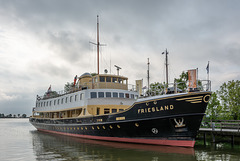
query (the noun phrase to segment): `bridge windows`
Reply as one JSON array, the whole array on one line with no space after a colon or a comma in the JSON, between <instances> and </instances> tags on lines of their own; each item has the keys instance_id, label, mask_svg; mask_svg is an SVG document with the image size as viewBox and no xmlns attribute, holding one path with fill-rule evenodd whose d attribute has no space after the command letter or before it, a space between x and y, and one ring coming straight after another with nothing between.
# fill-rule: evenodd
<instances>
[{"instance_id":1,"label":"bridge windows","mask_svg":"<svg viewBox=\"0 0 240 161\"><path fill-rule=\"evenodd\" d=\"M101 76L100 77L100 82L105 82L105 77Z\"/></svg>"},{"instance_id":2,"label":"bridge windows","mask_svg":"<svg viewBox=\"0 0 240 161\"><path fill-rule=\"evenodd\" d=\"M112 77L112 81L113 83L117 83L117 78L116 77Z\"/></svg>"},{"instance_id":3,"label":"bridge windows","mask_svg":"<svg viewBox=\"0 0 240 161\"><path fill-rule=\"evenodd\" d=\"M111 82L111 77L106 77L106 82Z\"/></svg>"}]
</instances>

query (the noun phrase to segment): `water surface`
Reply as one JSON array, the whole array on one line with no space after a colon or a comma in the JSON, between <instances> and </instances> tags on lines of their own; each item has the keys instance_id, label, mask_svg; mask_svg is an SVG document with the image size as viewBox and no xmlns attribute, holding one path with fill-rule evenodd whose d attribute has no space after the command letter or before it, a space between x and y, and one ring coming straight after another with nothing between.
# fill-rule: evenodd
<instances>
[{"instance_id":1,"label":"water surface","mask_svg":"<svg viewBox=\"0 0 240 161\"><path fill-rule=\"evenodd\" d=\"M37 131L28 121L28 119L0 119L0 160L5 161L24 160L22 161L47 160L51 161L56 160L60 160L99 161L134 161L138 160L145 161L158 161L162 160L167 161L179 160L181 161L204 160L240 160L240 150L239 146L230 147L232 146L229 144L218 144L205 146L200 143L195 146L195 148L188 148L164 146L158 146L135 144L131 144L111 142L100 141L83 139L46 133Z\"/></svg>"}]
</instances>

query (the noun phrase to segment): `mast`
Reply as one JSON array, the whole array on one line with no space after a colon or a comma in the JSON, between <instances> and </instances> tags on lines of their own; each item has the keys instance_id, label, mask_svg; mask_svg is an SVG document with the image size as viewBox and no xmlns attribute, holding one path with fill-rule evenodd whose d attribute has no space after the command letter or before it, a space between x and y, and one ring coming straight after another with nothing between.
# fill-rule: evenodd
<instances>
[{"instance_id":1,"label":"mast","mask_svg":"<svg viewBox=\"0 0 240 161\"><path fill-rule=\"evenodd\" d=\"M166 51L161 54L165 54L166 55L165 59L166 63L165 62L166 68L166 84L168 84L168 64L169 66L168 61L168 56L167 55L169 54L166 48Z\"/></svg>"},{"instance_id":2,"label":"mast","mask_svg":"<svg viewBox=\"0 0 240 161\"><path fill-rule=\"evenodd\" d=\"M97 66L98 76L99 74L99 45L100 47L99 38L99 17L97 14Z\"/></svg>"},{"instance_id":3,"label":"mast","mask_svg":"<svg viewBox=\"0 0 240 161\"><path fill-rule=\"evenodd\" d=\"M147 62L148 67L147 74L148 86L148 92L150 88L149 81L150 78L149 73L149 64L150 66L149 57L148 60L148 64Z\"/></svg>"},{"instance_id":4,"label":"mast","mask_svg":"<svg viewBox=\"0 0 240 161\"><path fill-rule=\"evenodd\" d=\"M105 46L102 44L100 44L99 39L99 17L97 14L97 43L90 42L88 42L97 46L97 70L99 76L99 47L101 46Z\"/></svg>"}]
</instances>

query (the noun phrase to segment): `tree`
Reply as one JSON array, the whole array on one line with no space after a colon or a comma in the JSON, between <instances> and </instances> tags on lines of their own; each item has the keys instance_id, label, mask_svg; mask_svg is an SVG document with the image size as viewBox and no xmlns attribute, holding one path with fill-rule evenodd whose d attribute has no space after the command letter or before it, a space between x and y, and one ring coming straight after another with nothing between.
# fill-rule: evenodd
<instances>
[{"instance_id":1,"label":"tree","mask_svg":"<svg viewBox=\"0 0 240 161\"><path fill-rule=\"evenodd\" d=\"M175 79L175 83L177 83L177 88L178 88L184 91L187 89L188 74L188 72L184 72L184 70L179 77L181 78Z\"/></svg>"},{"instance_id":2,"label":"tree","mask_svg":"<svg viewBox=\"0 0 240 161\"><path fill-rule=\"evenodd\" d=\"M213 92L211 96L211 98L208 104L206 112L206 115L209 116L210 121L211 120L216 120L220 118L221 116L222 118L222 106L220 104L220 100L219 100L216 92Z\"/></svg>"},{"instance_id":3,"label":"tree","mask_svg":"<svg viewBox=\"0 0 240 161\"><path fill-rule=\"evenodd\" d=\"M74 83L73 82L71 83L67 82L64 87L64 92L66 93L70 92L73 88L74 87Z\"/></svg>"},{"instance_id":4,"label":"tree","mask_svg":"<svg viewBox=\"0 0 240 161\"><path fill-rule=\"evenodd\" d=\"M22 118L26 118L28 116L26 114L22 114Z\"/></svg>"},{"instance_id":5,"label":"tree","mask_svg":"<svg viewBox=\"0 0 240 161\"><path fill-rule=\"evenodd\" d=\"M240 118L240 82L239 80L234 81L234 80L230 81L226 82L228 83L224 83L222 84L224 85L220 86L220 90L218 91L217 92L219 96L220 97L224 112L225 112L225 116L229 119L239 120Z\"/></svg>"},{"instance_id":6,"label":"tree","mask_svg":"<svg viewBox=\"0 0 240 161\"><path fill-rule=\"evenodd\" d=\"M152 84L151 82L149 91L147 91L147 94L150 95L154 96L155 95L162 95L164 93L164 89L166 85L164 82L164 84L157 82L153 83Z\"/></svg>"}]
</instances>

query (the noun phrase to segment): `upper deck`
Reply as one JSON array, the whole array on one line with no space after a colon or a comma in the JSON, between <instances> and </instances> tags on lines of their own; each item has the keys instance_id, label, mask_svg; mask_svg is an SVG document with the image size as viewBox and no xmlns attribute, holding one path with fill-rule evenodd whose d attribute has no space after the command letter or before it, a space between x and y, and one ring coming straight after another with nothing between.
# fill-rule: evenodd
<instances>
[{"instance_id":1,"label":"upper deck","mask_svg":"<svg viewBox=\"0 0 240 161\"><path fill-rule=\"evenodd\" d=\"M128 90L128 78L123 76L116 75L106 74L93 75L89 73L85 73L79 77L78 84L77 83L78 88L83 89L117 89Z\"/></svg>"}]
</instances>

